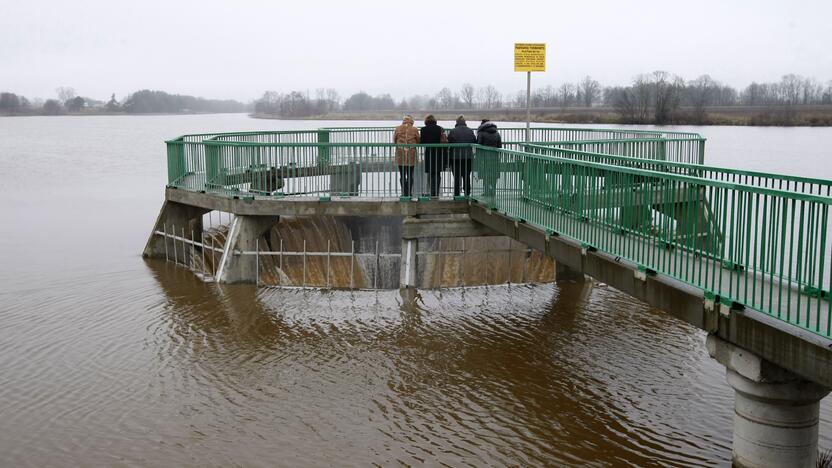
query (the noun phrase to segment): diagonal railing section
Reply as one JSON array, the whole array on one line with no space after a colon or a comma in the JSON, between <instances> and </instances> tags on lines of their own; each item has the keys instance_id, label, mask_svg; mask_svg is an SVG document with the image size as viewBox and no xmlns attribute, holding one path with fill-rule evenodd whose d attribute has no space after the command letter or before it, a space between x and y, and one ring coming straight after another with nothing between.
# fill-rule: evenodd
<instances>
[{"instance_id":1,"label":"diagonal railing section","mask_svg":"<svg viewBox=\"0 0 832 468\"><path fill-rule=\"evenodd\" d=\"M693 175L594 162L592 156L583 161L574 154L564 157L494 149L477 148L476 170L483 183L473 199L512 218L535 225L552 233L573 238L586 246L635 263L648 272L661 273L699 288L726 304L738 304L758 310L824 336L830 337L831 304L827 299L830 283L829 209L832 199L824 196L730 182ZM664 167L651 162L644 164L660 170Z\"/></svg>"},{"instance_id":2,"label":"diagonal railing section","mask_svg":"<svg viewBox=\"0 0 832 468\"><path fill-rule=\"evenodd\" d=\"M186 135L167 142L168 187L234 197L330 200L334 197L411 200L417 197L460 198L467 194L471 200L514 219L632 263L644 272L666 275L703 290L706 296L730 306L744 305L825 337L832 337L832 304L827 299L832 286L829 208L832 203L832 181L703 165L705 139L694 133L621 129L533 128L529 145L523 128L502 128L503 149L471 145L393 145L391 127L343 128L337 127L313 130ZM407 174L413 190L406 194L402 182Z\"/></svg>"},{"instance_id":3,"label":"diagonal railing section","mask_svg":"<svg viewBox=\"0 0 832 468\"><path fill-rule=\"evenodd\" d=\"M562 148L554 144L531 144L521 146L524 152L541 155L619 166L685 175L719 181L814 195L832 196L832 181L821 179L710 166L669 161L650 157L656 153L651 143L661 140L646 140L637 142L612 140L607 142L591 143L584 147L579 144L573 145L569 148Z\"/></svg>"}]
</instances>

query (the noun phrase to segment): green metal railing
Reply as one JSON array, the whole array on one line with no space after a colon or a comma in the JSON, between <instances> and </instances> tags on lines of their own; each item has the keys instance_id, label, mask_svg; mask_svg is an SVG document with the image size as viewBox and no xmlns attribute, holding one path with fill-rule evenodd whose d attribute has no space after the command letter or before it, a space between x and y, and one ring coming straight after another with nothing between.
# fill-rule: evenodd
<instances>
[{"instance_id":1,"label":"green metal railing","mask_svg":"<svg viewBox=\"0 0 832 468\"><path fill-rule=\"evenodd\" d=\"M702 289L727 304L737 303L763 312L829 338L832 304L826 300L830 286L829 208L832 198L677 174L506 150L477 148L476 174L482 181L474 195L475 200L516 219L580 241L589 249L596 249L640 265L646 271L661 273Z\"/></svg>"},{"instance_id":2,"label":"green metal railing","mask_svg":"<svg viewBox=\"0 0 832 468\"><path fill-rule=\"evenodd\" d=\"M625 156L647 159L653 159L692 164L704 164L704 139L697 137L650 137L627 139L618 138L599 140L547 142L540 144L550 147L586 152ZM523 145L516 149L523 150Z\"/></svg>"},{"instance_id":3,"label":"green metal railing","mask_svg":"<svg viewBox=\"0 0 832 468\"><path fill-rule=\"evenodd\" d=\"M453 196L453 176L456 166L462 166L474 156L471 145L444 145L434 144L398 145L386 143L259 143L210 140L205 142L205 175L196 179L196 185L204 182L205 190L256 196L302 196L313 197L354 196L380 198L399 198L402 194L401 173L408 170L414 181L411 196L440 196L446 199ZM397 161L397 154L403 157L405 153L413 154L413 165L400 165ZM436 174L430 174L429 167L434 160L443 169ZM430 176L438 176L437 191L431 194Z\"/></svg>"},{"instance_id":4,"label":"green metal railing","mask_svg":"<svg viewBox=\"0 0 832 468\"><path fill-rule=\"evenodd\" d=\"M505 148L499 149L473 145L398 145L391 143L393 131L390 127L364 128L327 128L319 130L187 135L167 142L169 187L251 198L311 198L325 201L335 197L406 200L430 196L447 199L466 194L474 201L553 234L571 238L585 246L636 264L645 273L663 274L705 291L705 296L728 305L741 304L826 337L831 337L829 292L832 287L829 207L832 202L832 181L703 165L704 139L698 135L681 132L546 128L532 128L532 144L524 143L524 128L501 129ZM404 176L409 174L413 189L405 194Z\"/></svg>"},{"instance_id":5,"label":"green metal railing","mask_svg":"<svg viewBox=\"0 0 832 468\"><path fill-rule=\"evenodd\" d=\"M284 178L292 179L304 174L315 174L311 168L332 165L330 151L336 151L342 154L347 150L330 148L329 144L356 144L353 158L341 157L342 162L349 158L354 163L369 159L377 162L369 167L378 168L377 159L387 157L390 161L388 169L397 174L398 170L391 157L395 150L373 151L367 149L366 144L392 145L393 127L334 127L314 130L227 133L186 135L166 142L168 155L168 185L195 191L219 190L247 192L251 180ZM660 138L666 141L683 140L690 143L692 150L701 156L705 140L698 135L689 133L610 129L566 128L531 128L532 141L543 143L576 140L591 142L601 139L633 139L637 141ZM468 171L469 163L449 154L441 159L445 168L443 180L438 191L439 196L453 196L457 192L453 182L454 174ZM310 145L295 153L287 150L249 150L269 154L235 158L228 155L239 142L260 145ZM315 193L331 195L345 192L340 185L334 190L327 191L323 182L317 181L314 188L303 187L285 192L267 189L277 187L277 182L268 187L256 182L252 194L263 195L272 192L280 193L309 194ZM416 195L437 193L428 186L430 177L424 176L426 163L424 149L420 149L415 171ZM501 130L505 148L521 150L525 133L524 128L505 128ZM391 180L376 178L365 183L381 186L368 188L363 194L367 195L389 197L396 196ZM630 152L634 157L654 157L645 151ZM688 161L692 156L670 160ZM267 174L265 164L272 164ZM247 166L243 163L248 160L253 162ZM244 154L238 148L235 154ZM308 179L303 185L312 185ZM300 172L296 168L308 168ZM328 175L318 172L318 176Z\"/></svg>"},{"instance_id":6,"label":"green metal railing","mask_svg":"<svg viewBox=\"0 0 832 468\"><path fill-rule=\"evenodd\" d=\"M832 181L821 179L702 165L674 162L650 157L662 153L656 150L665 140L648 140L639 141L625 141L593 142L587 145L587 149L563 148L547 145L532 144L521 146L524 152L541 155L585 161L647 170L673 173L712 180L814 195L832 196ZM636 156L629 156L640 149L642 154Z\"/></svg>"},{"instance_id":7,"label":"green metal railing","mask_svg":"<svg viewBox=\"0 0 832 468\"><path fill-rule=\"evenodd\" d=\"M594 142L612 140L626 140L655 139L660 138L668 143L667 160L703 164L703 160L705 139L696 133L641 130L619 129L538 127L531 128L530 141L540 143L559 145L577 144L579 142ZM388 143L392 141L393 127L332 127L321 130L330 132L332 143ZM525 142L525 128L510 128L500 128L503 144L509 149L521 149L517 146ZM454 127L449 126L446 131Z\"/></svg>"}]
</instances>

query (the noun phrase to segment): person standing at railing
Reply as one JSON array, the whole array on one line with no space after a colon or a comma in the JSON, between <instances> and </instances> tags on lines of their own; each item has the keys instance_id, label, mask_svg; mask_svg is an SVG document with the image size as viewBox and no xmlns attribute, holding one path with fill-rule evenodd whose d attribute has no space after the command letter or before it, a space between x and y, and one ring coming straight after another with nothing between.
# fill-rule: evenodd
<instances>
[{"instance_id":1,"label":"person standing at railing","mask_svg":"<svg viewBox=\"0 0 832 468\"><path fill-rule=\"evenodd\" d=\"M454 187L453 185L454 196L459 196L461 187L464 186L464 192L466 196L470 196L471 190L471 177L473 149L469 146L451 148L450 162L454 178ZM477 138L472 129L468 127L464 116L460 115L456 120L455 128L450 131L448 135L448 142L452 144L472 144L477 142Z\"/></svg>"},{"instance_id":2,"label":"person standing at railing","mask_svg":"<svg viewBox=\"0 0 832 468\"><path fill-rule=\"evenodd\" d=\"M445 169L447 165L447 155L446 148L436 147L434 146L425 148L425 171L428 175L430 194L431 197L438 197L441 184L441 174ZM448 140L443 128L437 124L436 118L432 115L425 116L425 125L421 130L421 143L426 144L447 144Z\"/></svg>"},{"instance_id":3,"label":"person standing at railing","mask_svg":"<svg viewBox=\"0 0 832 468\"><path fill-rule=\"evenodd\" d=\"M395 151L395 160L398 167L402 192L402 196L408 197L412 197L412 191L413 175L417 157L416 152L416 147L397 147ZM420 136L419 131L414 125L414 120L411 115L404 116L402 124L395 128L393 139L394 144L401 145L414 145L420 143Z\"/></svg>"},{"instance_id":4,"label":"person standing at railing","mask_svg":"<svg viewBox=\"0 0 832 468\"><path fill-rule=\"evenodd\" d=\"M488 151L479 151L475 160L477 165L476 169L478 175L484 182L483 196L495 196L496 184L499 177L499 153ZM483 119L477 130L477 144L497 148L502 148L501 137L496 125L488 119Z\"/></svg>"}]
</instances>

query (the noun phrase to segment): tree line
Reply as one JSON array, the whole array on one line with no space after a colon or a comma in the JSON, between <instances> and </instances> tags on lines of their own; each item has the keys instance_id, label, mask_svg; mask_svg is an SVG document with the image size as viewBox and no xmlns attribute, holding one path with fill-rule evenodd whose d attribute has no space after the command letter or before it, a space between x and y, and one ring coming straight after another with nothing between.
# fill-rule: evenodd
<instances>
[{"instance_id":1,"label":"tree line","mask_svg":"<svg viewBox=\"0 0 832 468\"><path fill-rule=\"evenodd\" d=\"M740 90L720 82L705 74L688 81L677 75L664 71L637 75L628 86L605 86L588 75L577 83L564 83L558 86L547 85L533 90L530 102L532 108L564 111L571 109L606 109L618 115L621 122L645 124L665 124L683 121L687 123L703 123L707 120L708 110L717 107L735 107L742 106L765 107L788 119L800 106L832 104L832 80L822 83L815 79L793 74L784 75L779 82L763 83L754 82ZM255 112L287 118L299 118L325 115L332 112L357 113L377 111L492 111L524 108L526 104L526 90L504 94L492 85L477 87L467 83L456 90L444 87L434 94L419 94L397 100L387 93L373 96L362 90L341 101L338 93L333 89L317 89L313 97L308 91L293 91L286 94L268 90L254 105Z\"/></svg>"},{"instance_id":2,"label":"tree line","mask_svg":"<svg viewBox=\"0 0 832 468\"><path fill-rule=\"evenodd\" d=\"M104 101L80 96L72 87L61 87L56 89L56 98L31 100L11 92L0 92L0 114L11 115L49 115L95 113L124 113L131 114L154 113L223 113L244 112L250 110L246 104L233 100L224 100L208 99L186 95L170 94L163 91L140 90L130 94L120 103L113 93L108 101Z\"/></svg>"}]
</instances>

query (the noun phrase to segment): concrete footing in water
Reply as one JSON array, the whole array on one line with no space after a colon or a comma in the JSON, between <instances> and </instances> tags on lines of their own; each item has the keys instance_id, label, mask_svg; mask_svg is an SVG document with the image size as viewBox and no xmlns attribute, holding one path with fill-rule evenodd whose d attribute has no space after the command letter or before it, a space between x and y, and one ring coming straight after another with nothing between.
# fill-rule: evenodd
<instances>
[{"instance_id":1,"label":"concrete footing in water","mask_svg":"<svg viewBox=\"0 0 832 468\"><path fill-rule=\"evenodd\" d=\"M258 241L263 234L270 230L272 226L280 220L278 216L236 216L232 222L217 273L217 281L221 283L254 283L257 279L257 257L250 255L237 255L235 251L248 252L259 250Z\"/></svg>"},{"instance_id":2,"label":"concrete footing in water","mask_svg":"<svg viewBox=\"0 0 832 468\"><path fill-rule=\"evenodd\" d=\"M733 464L737 467L815 467L818 453L819 402L830 390L800 377L714 335L708 335L707 346L710 355L726 367L727 380L735 392L733 442Z\"/></svg>"},{"instance_id":3,"label":"concrete footing in water","mask_svg":"<svg viewBox=\"0 0 832 468\"><path fill-rule=\"evenodd\" d=\"M143 252L143 257L154 258L164 258L169 255L166 245L167 241L166 237L157 235L156 232L163 232L172 235L185 237L192 239L200 235L203 231L202 216L210 210L166 200L163 204Z\"/></svg>"}]
</instances>

